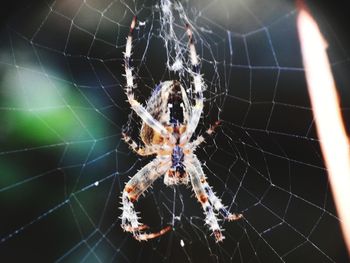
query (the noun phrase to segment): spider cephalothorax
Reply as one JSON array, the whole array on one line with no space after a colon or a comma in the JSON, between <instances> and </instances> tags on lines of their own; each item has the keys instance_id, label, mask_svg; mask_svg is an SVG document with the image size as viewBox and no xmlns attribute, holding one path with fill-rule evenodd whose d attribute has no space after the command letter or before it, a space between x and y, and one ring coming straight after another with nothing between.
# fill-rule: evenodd
<instances>
[{"instance_id":1,"label":"spider cephalothorax","mask_svg":"<svg viewBox=\"0 0 350 263\"><path fill-rule=\"evenodd\" d=\"M132 34L136 24L136 16L132 21L124 55L125 61L126 83L126 94L132 108L142 120L141 136L144 146L140 146L130 138L129 134L123 133L123 138L135 152L141 155L157 155L155 159L145 166L129 180L124 189L122 197L122 229L132 233L137 240L146 240L162 235L171 229L170 225L155 233L143 233L147 226L140 224L133 203L160 176L164 175L164 183L168 185L181 184L187 184L191 180L192 187L198 200L202 205L206 218L206 222L215 235L216 241L222 241L224 237L214 210L218 211L224 218L230 221L239 219L243 215L230 213L221 202L207 182L199 160L194 153L196 147L204 141L204 136L200 136L191 141L192 136L199 122L203 107L203 81L199 71L199 64L190 27L186 26L189 39L190 60L193 67L191 73L193 80L195 105L191 104L183 87L180 82L175 80L162 82L155 88L145 108L134 98L133 89L134 88L132 70L130 62L132 43ZM207 136L212 134L218 123L206 131Z\"/></svg>"}]
</instances>

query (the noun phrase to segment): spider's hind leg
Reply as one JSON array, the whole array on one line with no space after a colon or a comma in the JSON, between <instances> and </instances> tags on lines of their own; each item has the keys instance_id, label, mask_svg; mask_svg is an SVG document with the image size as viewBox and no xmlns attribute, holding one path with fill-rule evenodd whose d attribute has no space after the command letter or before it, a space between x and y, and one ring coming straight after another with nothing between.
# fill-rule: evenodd
<instances>
[{"instance_id":1,"label":"spider's hind leg","mask_svg":"<svg viewBox=\"0 0 350 263\"><path fill-rule=\"evenodd\" d=\"M136 100L134 95L133 90L136 86L134 84L133 68L131 66L131 56L132 48L133 32L135 28L137 20L135 15L132 21L130 27L129 33L127 39L124 55L124 62L126 82L125 92L127 96L129 102L132 108L136 113L143 121L145 123L153 129L164 137L170 137L169 132L165 128L158 120L154 119L152 115Z\"/></svg>"},{"instance_id":2,"label":"spider's hind leg","mask_svg":"<svg viewBox=\"0 0 350 263\"><path fill-rule=\"evenodd\" d=\"M204 86L204 81L200 73L200 66L198 57L196 51L192 29L189 25L186 25L186 31L189 38L189 52L191 64L193 68L190 72L193 78L194 94L195 104L192 108L192 112L188 123L186 131L182 134L180 140L180 144L186 144L190 139L198 125L202 113L204 100L203 92Z\"/></svg>"}]
</instances>

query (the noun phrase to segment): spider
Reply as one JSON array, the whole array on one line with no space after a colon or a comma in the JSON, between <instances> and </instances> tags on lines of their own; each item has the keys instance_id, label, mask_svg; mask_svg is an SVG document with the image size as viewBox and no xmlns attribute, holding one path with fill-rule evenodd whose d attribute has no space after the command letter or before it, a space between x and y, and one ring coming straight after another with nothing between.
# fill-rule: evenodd
<instances>
[{"instance_id":1,"label":"spider","mask_svg":"<svg viewBox=\"0 0 350 263\"><path fill-rule=\"evenodd\" d=\"M141 156L156 155L155 159L142 168L127 182L122 195L122 206L121 227L126 231L132 233L136 240L146 240L158 237L169 231L172 227L168 226L159 231L151 233L144 231L149 227L140 223L133 204L152 184L158 178L164 174L164 184L169 185L188 184L190 180L194 192L204 211L206 217L205 221L214 235L217 243L224 239L215 211L219 212L226 220L231 221L241 218L241 214L230 213L215 194L207 182L199 160L193 152L206 138L202 135L191 141L192 136L199 122L203 107L203 90L204 82L199 71L199 60L196 53L192 31L189 25L185 25L189 41L189 51L190 59L193 69L190 73L193 79L195 105L191 105L185 90L179 81L174 80L161 82L154 90L145 108L135 99L133 91L135 84L130 61L132 46L132 36L137 21L135 16L132 20L124 54L126 85L125 91L131 107L142 120L140 136L145 146L138 145L126 132L122 132L124 141L129 145L131 149ZM211 135L219 122L218 122L206 131L206 135Z\"/></svg>"}]
</instances>

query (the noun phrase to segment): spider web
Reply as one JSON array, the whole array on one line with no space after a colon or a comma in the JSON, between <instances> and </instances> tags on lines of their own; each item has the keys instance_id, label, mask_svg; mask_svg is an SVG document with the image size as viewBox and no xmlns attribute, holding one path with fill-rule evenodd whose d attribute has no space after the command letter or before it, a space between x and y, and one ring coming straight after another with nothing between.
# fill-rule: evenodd
<instances>
[{"instance_id":1,"label":"spider web","mask_svg":"<svg viewBox=\"0 0 350 263\"><path fill-rule=\"evenodd\" d=\"M4 262L20 262L24 259L39 262L295 262L344 262L348 260L319 147L306 88L296 29L296 8L288 1L168 1L124 1L62 0L38 3L21 8L2 30L0 54L1 79L0 106L1 113L0 184L1 211L0 256ZM123 91L123 54L131 20L135 14L139 21L134 34L132 62L135 69L138 100L144 103L160 81L179 79L191 95L190 65L185 24L190 24L194 32L196 49L201 61L201 72L205 81L205 110L196 134L202 134L215 120L222 120L222 124L212 138L196 151L210 183L231 212L243 213L244 218L235 222L223 222L225 241L218 245L205 225L203 213L190 188L182 186L166 187L161 180L156 181L151 190L137 202L136 209L141 212L143 222L155 229L171 224L174 230L156 240L139 243L120 229L120 196L126 181L153 158L136 157L121 139L122 126L127 124L137 140L141 122L131 111ZM320 18L321 26L330 46L329 54L342 101L343 114L347 118L349 96L345 87L349 84L346 72L349 57L334 31Z\"/></svg>"}]
</instances>

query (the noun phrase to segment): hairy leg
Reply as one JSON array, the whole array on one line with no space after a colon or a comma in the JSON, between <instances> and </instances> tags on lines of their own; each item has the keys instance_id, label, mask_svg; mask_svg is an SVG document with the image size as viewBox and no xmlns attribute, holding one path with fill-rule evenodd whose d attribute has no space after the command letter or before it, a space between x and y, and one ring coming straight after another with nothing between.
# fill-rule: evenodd
<instances>
[{"instance_id":1,"label":"hairy leg","mask_svg":"<svg viewBox=\"0 0 350 263\"><path fill-rule=\"evenodd\" d=\"M218 211L226 220L233 221L242 218L242 214L240 214L230 213L227 209L222 203L220 199L215 194L210 186L207 181L200 162L197 157L193 154L187 156L188 160L188 161L195 169L200 179L200 181L203 187L204 188L210 202L214 207L216 211Z\"/></svg>"},{"instance_id":2,"label":"hairy leg","mask_svg":"<svg viewBox=\"0 0 350 263\"><path fill-rule=\"evenodd\" d=\"M142 146L142 144L139 144L132 139L131 134L132 133L131 124L133 112L131 112L128 117L128 121L122 128L122 138L129 146L134 152L142 156L146 156L156 154L159 149L159 146L155 145L156 146L150 146L148 145Z\"/></svg>"},{"instance_id":3,"label":"hairy leg","mask_svg":"<svg viewBox=\"0 0 350 263\"><path fill-rule=\"evenodd\" d=\"M188 146L185 145L185 148L192 151L193 152L196 148L197 147L206 140L206 138L211 136L215 131L216 128L220 125L220 121L218 121L213 125L206 131L204 135L199 136L192 142L187 144Z\"/></svg>"},{"instance_id":4,"label":"hairy leg","mask_svg":"<svg viewBox=\"0 0 350 263\"><path fill-rule=\"evenodd\" d=\"M134 237L138 240L145 240L156 237L165 233L170 230L170 227L166 227L157 233L143 233L142 231L148 227L142 224L137 220L139 219L136 212L134 208L133 202L137 201L140 195L146 191L150 187L154 181L166 172L170 167L171 163L171 159L167 156L162 157L158 157L144 167L136 174L132 177L126 185L123 192L122 199L122 223L121 225L124 230L132 233Z\"/></svg>"},{"instance_id":5,"label":"hairy leg","mask_svg":"<svg viewBox=\"0 0 350 263\"><path fill-rule=\"evenodd\" d=\"M126 93L129 102L132 108L143 121L153 129L164 137L169 137L170 135L161 123L153 118L147 111L134 97L133 89L135 88L133 81L134 77L133 78L132 68L130 65L131 52L132 48L132 36L134 29L136 25L136 17L134 17L131 23L130 28L129 34L127 38L126 48L124 55L125 71L127 84L126 85Z\"/></svg>"},{"instance_id":6,"label":"hairy leg","mask_svg":"<svg viewBox=\"0 0 350 263\"><path fill-rule=\"evenodd\" d=\"M123 139L129 146L134 152L142 156L146 156L156 154L157 152L157 146L151 147L153 146L144 146L144 147L136 143L128 134L124 133L122 133Z\"/></svg>"},{"instance_id":7,"label":"hairy leg","mask_svg":"<svg viewBox=\"0 0 350 263\"><path fill-rule=\"evenodd\" d=\"M216 242L221 242L224 238L223 234L222 236L222 231L218 223L218 219L217 219L212 206L209 202L208 199L209 197L205 190L201 181L200 175L195 167L189 162L185 161L186 169L187 172L190 176L191 181L193 189L199 202L200 202L204 211L204 213L206 217L205 221L215 236Z\"/></svg>"},{"instance_id":8,"label":"hairy leg","mask_svg":"<svg viewBox=\"0 0 350 263\"><path fill-rule=\"evenodd\" d=\"M191 137L198 125L203 108L203 100L204 102L203 92L204 82L201 75L199 71L199 63L194 43L193 33L189 25L186 25L187 29L187 34L189 38L189 50L191 63L193 68L191 73L193 80L194 90L195 104L192 109L192 113L185 133L181 136L180 143L184 145L189 141Z\"/></svg>"}]
</instances>

